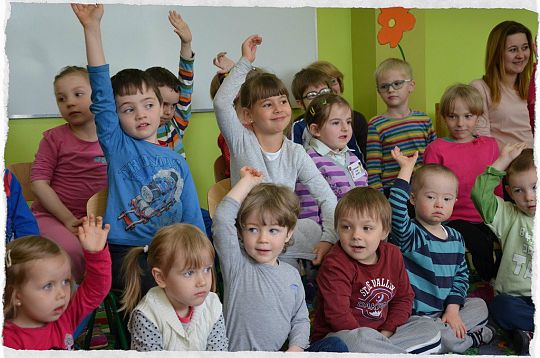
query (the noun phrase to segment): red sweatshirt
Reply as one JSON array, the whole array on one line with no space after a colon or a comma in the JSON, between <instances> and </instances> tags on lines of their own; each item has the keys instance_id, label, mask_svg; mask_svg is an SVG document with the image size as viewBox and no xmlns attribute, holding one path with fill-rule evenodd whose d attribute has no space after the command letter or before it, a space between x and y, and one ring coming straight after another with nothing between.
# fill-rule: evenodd
<instances>
[{"instance_id":1,"label":"red sweatshirt","mask_svg":"<svg viewBox=\"0 0 540 358\"><path fill-rule=\"evenodd\" d=\"M312 342L324 338L328 333L365 327L369 327L379 331L386 330L393 332L408 320L412 310L412 304L414 296L399 248L386 242L381 242L378 249L378 262L373 265L365 265L357 262L347 255L338 241L325 258L318 274L319 295L317 305L313 332L311 338Z\"/></svg>"},{"instance_id":2,"label":"red sweatshirt","mask_svg":"<svg viewBox=\"0 0 540 358\"><path fill-rule=\"evenodd\" d=\"M44 327L32 328L22 328L10 321L4 321L3 333L4 346L16 349L44 350L53 349L73 349L73 334L79 323L103 301L111 287L111 260L108 246L101 251L94 254L84 251L86 262L86 276L75 293L66 310L57 321L47 323Z\"/></svg>"}]
</instances>

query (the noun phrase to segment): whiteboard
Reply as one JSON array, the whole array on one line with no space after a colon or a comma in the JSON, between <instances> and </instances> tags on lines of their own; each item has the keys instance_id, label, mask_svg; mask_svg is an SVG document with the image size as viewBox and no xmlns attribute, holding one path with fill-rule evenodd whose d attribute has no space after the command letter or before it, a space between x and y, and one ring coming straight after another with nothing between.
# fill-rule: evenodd
<instances>
[{"instance_id":1,"label":"whiteboard","mask_svg":"<svg viewBox=\"0 0 540 358\"><path fill-rule=\"evenodd\" d=\"M316 8L211 7L205 6L139 5L107 4L102 21L102 31L104 51L112 75L124 68L145 68L161 65L177 75L180 41L167 18L169 9L180 13L189 25L193 34L192 46L195 53L194 74L194 89L192 107L194 111L212 111L212 104L209 94L210 81L218 69L212 65L212 60L219 51L226 51L232 60L239 60L241 44L247 36L256 33L263 37L263 44L259 47L254 65L276 74L289 88L295 73L317 59ZM53 78L63 66L70 65L87 66L82 27L73 13L69 4L37 3L11 3L11 12L6 29L6 51L9 63L8 117L13 118L59 116L53 93Z\"/></svg>"}]
</instances>

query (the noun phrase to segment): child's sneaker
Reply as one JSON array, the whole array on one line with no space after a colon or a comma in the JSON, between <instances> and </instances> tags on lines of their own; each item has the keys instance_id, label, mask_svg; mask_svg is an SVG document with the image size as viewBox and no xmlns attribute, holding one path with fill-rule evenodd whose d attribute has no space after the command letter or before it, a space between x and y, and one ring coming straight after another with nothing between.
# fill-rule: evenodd
<instances>
[{"instance_id":1,"label":"child's sneaker","mask_svg":"<svg viewBox=\"0 0 540 358\"><path fill-rule=\"evenodd\" d=\"M495 335L495 329L489 325L487 325L474 332L467 333L471 338L473 342L473 343L472 347L477 348L481 346L481 345L488 344L492 341Z\"/></svg>"},{"instance_id":2,"label":"child's sneaker","mask_svg":"<svg viewBox=\"0 0 540 358\"><path fill-rule=\"evenodd\" d=\"M529 344L533 337L533 332L521 330L515 330L511 332L511 336L512 344L516 354L521 355L527 355L529 352Z\"/></svg>"}]
</instances>

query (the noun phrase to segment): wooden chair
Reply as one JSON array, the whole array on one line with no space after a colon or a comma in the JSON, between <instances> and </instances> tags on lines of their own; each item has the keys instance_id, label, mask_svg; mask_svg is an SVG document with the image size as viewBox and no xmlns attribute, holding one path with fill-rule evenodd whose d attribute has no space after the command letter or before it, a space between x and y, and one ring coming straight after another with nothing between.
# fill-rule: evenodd
<instances>
[{"instance_id":1,"label":"wooden chair","mask_svg":"<svg viewBox=\"0 0 540 358\"><path fill-rule=\"evenodd\" d=\"M436 103L435 106L436 117L435 122L435 128L434 128L438 138L442 138L448 136L448 130L445 123L444 119L440 114L439 107L439 103Z\"/></svg>"},{"instance_id":2,"label":"wooden chair","mask_svg":"<svg viewBox=\"0 0 540 358\"><path fill-rule=\"evenodd\" d=\"M129 344L123 323L119 313L118 312L118 294L111 290L106 297L102 304L105 311L109 328L110 334L114 339L115 343L114 346L116 349L129 350ZM106 188L94 194L87 202L87 215L104 216L105 211L107 204L108 192L108 188ZM86 335L82 348L86 350L90 349L91 341L97 309L92 312L91 317L88 323Z\"/></svg>"},{"instance_id":3,"label":"wooden chair","mask_svg":"<svg viewBox=\"0 0 540 358\"><path fill-rule=\"evenodd\" d=\"M225 158L221 154L214 162L214 173L215 181L216 183L228 177L225 175L226 167L226 163Z\"/></svg>"},{"instance_id":4,"label":"wooden chair","mask_svg":"<svg viewBox=\"0 0 540 358\"><path fill-rule=\"evenodd\" d=\"M87 215L93 214L95 216L104 216L105 210L107 205L108 189L106 188L94 194L87 202Z\"/></svg>"},{"instance_id":5,"label":"wooden chair","mask_svg":"<svg viewBox=\"0 0 540 358\"><path fill-rule=\"evenodd\" d=\"M35 197L32 191L31 186L31 182L30 178L32 162L21 162L12 164L7 167L17 178L20 184L22 189L22 193L26 201L34 201Z\"/></svg>"},{"instance_id":6,"label":"wooden chair","mask_svg":"<svg viewBox=\"0 0 540 358\"><path fill-rule=\"evenodd\" d=\"M208 209L210 217L214 217L213 216L218 205L226 194L228 193L231 188L230 178L226 178L219 181L212 186L209 190L207 195L208 205Z\"/></svg>"}]
</instances>

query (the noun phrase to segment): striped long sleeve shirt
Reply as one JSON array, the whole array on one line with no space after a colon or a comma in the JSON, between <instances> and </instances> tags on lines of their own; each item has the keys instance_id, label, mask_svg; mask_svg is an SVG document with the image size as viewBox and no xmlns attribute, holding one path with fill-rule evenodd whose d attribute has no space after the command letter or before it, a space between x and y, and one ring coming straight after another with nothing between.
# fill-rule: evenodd
<instances>
[{"instance_id":1,"label":"striped long sleeve shirt","mask_svg":"<svg viewBox=\"0 0 540 358\"><path fill-rule=\"evenodd\" d=\"M390 193L389 201L392 207L392 224L391 241L401 249L404 259L410 282L415 294L413 305L413 314L422 315L430 315L443 312L448 304L456 304L463 305L468 289L468 270L465 259L464 242L460 233L450 227L444 226L449 238L443 240L433 235L415 220L409 217L407 209L407 202L409 198L409 184L401 179L396 179Z\"/></svg>"},{"instance_id":2,"label":"striped long sleeve shirt","mask_svg":"<svg viewBox=\"0 0 540 358\"><path fill-rule=\"evenodd\" d=\"M160 126L157 131L157 135L158 143L162 146L166 146L173 150L177 153L185 157L183 141L184 132L188 125L191 115L191 106L193 87L193 68L194 58L186 59L180 56L179 67L179 73L178 77L180 81L180 86L178 87L179 97L179 101L176 106L174 116L171 121Z\"/></svg>"},{"instance_id":3,"label":"striped long sleeve shirt","mask_svg":"<svg viewBox=\"0 0 540 358\"><path fill-rule=\"evenodd\" d=\"M392 186L392 182L396 178L399 171L399 164L391 157L391 150L397 145L403 154L410 157L416 150L420 153L417 162L417 167L423 163L423 156L426 146L437 138L433 128L431 119L425 113L417 111L412 111L409 116L402 118L392 118L381 116L377 116L371 119L368 124L367 153L367 165L369 186L379 190L388 189Z\"/></svg>"}]
</instances>

